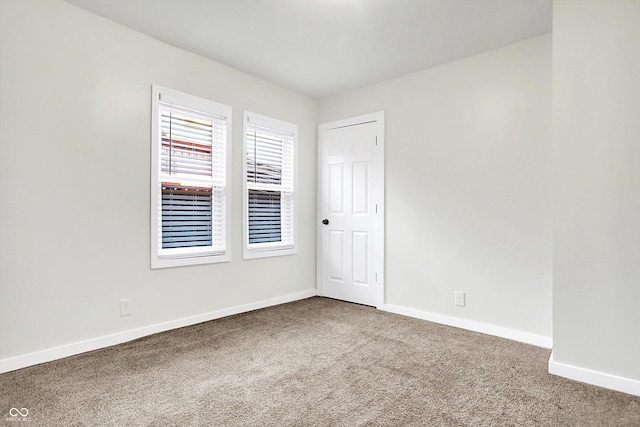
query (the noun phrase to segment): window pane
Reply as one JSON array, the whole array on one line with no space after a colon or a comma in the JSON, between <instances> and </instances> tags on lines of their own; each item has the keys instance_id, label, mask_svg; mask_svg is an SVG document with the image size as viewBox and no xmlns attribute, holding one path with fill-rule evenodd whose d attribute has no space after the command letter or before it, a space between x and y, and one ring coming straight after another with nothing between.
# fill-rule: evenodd
<instances>
[{"instance_id":1,"label":"window pane","mask_svg":"<svg viewBox=\"0 0 640 427\"><path fill-rule=\"evenodd\" d=\"M212 152L213 124L212 120L183 112L174 108L169 107L162 110L161 136L162 140L161 153L161 172L168 174L186 174L204 176L212 176Z\"/></svg>"},{"instance_id":2,"label":"window pane","mask_svg":"<svg viewBox=\"0 0 640 427\"><path fill-rule=\"evenodd\" d=\"M212 246L212 189L203 187L172 186L163 182L162 189L162 248L179 248L205 246Z\"/></svg>"},{"instance_id":3,"label":"window pane","mask_svg":"<svg viewBox=\"0 0 640 427\"><path fill-rule=\"evenodd\" d=\"M281 241L281 193L277 191L249 190L248 197L249 243L268 243Z\"/></svg>"},{"instance_id":4,"label":"window pane","mask_svg":"<svg viewBox=\"0 0 640 427\"><path fill-rule=\"evenodd\" d=\"M247 178L248 182L280 185L282 182L282 147L283 145L282 138L250 129L247 135Z\"/></svg>"}]
</instances>

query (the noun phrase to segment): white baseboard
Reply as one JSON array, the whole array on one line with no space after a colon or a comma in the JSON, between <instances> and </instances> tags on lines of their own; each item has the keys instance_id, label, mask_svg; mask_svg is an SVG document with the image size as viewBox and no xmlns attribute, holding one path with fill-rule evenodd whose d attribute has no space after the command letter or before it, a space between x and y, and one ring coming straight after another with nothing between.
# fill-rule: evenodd
<instances>
[{"instance_id":1,"label":"white baseboard","mask_svg":"<svg viewBox=\"0 0 640 427\"><path fill-rule=\"evenodd\" d=\"M317 295L316 288L270 299L224 309L144 327L90 339L22 355L0 360L0 373L8 372L30 366L55 360L74 355L115 345L157 333L242 313L312 297Z\"/></svg>"},{"instance_id":2,"label":"white baseboard","mask_svg":"<svg viewBox=\"0 0 640 427\"><path fill-rule=\"evenodd\" d=\"M482 333L509 339L549 349L552 349L552 338L545 336L530 333L468 320L458 318L409 308L386 304L378 308L385 311L429 321Z\"/></svg>"},{"instance_id":3,"label":"white baseboard","mask_svg":"<svg viewBox=\"0 0 640 427\"><path fill-rule=\"evenodd\" d=\"M640 396L640 381L601 372L579 367L554 361L553 351L549 360L548 369L549 373L566 378L585 383L629 394L637 396Z\"/></svg>"}]
</instances>

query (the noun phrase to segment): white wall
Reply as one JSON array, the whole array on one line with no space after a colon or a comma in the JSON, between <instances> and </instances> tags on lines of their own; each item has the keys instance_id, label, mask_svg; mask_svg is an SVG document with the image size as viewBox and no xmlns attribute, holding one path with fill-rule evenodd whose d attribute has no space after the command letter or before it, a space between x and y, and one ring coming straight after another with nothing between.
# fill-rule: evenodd
<instances>
[{"instance_id":1,"label":"white wall","mask_svg":"<svg viewBox=\"0 0 640 427\"><path fill-rule=\"evenodd\" d=\"M322 100L320 118L325 122L385 109L386 131L386 304L515 330L550 338L552 329L551 278L551 34L483 54ZM454 306L455 290L466 291L467 307Z\"/></svg>"},{"instance_id":2,"label":"white wall","mask_svg":"<svg viewBox=\"0 0 640 427\"><path fill-rule=\"evenodd\" d=\"M167 45L59 1L0 0L0 361L14 356L236 306L315 290L315 218L317 101ZM233 106L232 241L232 263L150 270L150 167L151 85L155 83ZM242 261L242 118L244 109L299 124L299 255ZM133 298L133 316L119 317L119 299Z\"/></svg>"},{"instance_id":3,"label":"white wall","mask_svg":"<svg viewBox=\"0 0 640 427\"><path fill-rule=\"evenodd\" d=\"M554 93L554 184L555 189L554 248L554 362L640 381L640 201L640 0L620 1L555 0L554 5L553 75ZM640 394L640 382L636 382L631 393Z\"/></svg>"}]
</instances>

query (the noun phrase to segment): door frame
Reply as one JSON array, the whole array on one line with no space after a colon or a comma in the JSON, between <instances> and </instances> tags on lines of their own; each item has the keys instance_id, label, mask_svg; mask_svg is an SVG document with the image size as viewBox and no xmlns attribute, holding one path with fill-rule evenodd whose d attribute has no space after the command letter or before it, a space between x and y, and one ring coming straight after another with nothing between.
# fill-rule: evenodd
<instances>
[{"instance_id":1,"label":"door frame","mask_svg":"<svg viewBox=\"0 0 640 427\"><path fill-rule=\"evenodd\" d=\"M376 308L381 309L385 302L384 268L385 262L385 231L384 227L385 199L385 138L384 111L376 112L320 124L318 128L318 176L316 232L317 242L316 287L319 296L324 296L322 287L323 271L323 243L322 234L323 228L322 222L323 158L323 131L327 130L372 123L376 123L376 145L380 148L375 151L376 162L379 166L380 170L373 174L375 178L371 194L375 198L376 208L375 228L376 238L371 259L375 266L376 292L375 290Z\"/></svg>"}]
</instances>

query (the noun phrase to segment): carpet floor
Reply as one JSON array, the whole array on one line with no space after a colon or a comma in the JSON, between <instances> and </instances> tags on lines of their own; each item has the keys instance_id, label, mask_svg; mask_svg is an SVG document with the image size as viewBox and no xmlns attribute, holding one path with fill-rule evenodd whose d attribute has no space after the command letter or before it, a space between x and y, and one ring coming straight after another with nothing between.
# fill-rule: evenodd
<instances>
[{"instance_id":1,"label":"carpet floor","mask_svg":"<svg viewBox=\"0 0 640 427\"><path fill-rule=\"evenodd\" d=\"M550 350L482 334L379 311L372 308L316 297L153 335L127 343L0 375L0 422L29 421L31 426L190 426L640 426L640 398L560 378L546 373ZM24 417L9 408L28 408L28 415Z\"/></svg>"}]
</instances>

